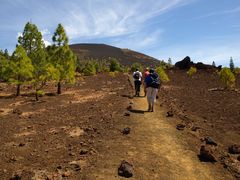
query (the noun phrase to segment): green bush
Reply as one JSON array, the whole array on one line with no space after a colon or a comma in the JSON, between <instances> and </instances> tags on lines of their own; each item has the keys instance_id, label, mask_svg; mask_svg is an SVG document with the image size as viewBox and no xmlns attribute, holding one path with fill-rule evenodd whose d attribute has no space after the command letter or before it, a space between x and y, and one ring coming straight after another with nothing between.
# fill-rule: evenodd
<instances>
[{"instance_id":1,"label":"green bush","mask_svg":"<svg viewBox=\"0 0 240 180\"><path fill-rule=\"evenodd\" d=\"M116 72L109 72L109 76L112 77L116 77L116 76L118 73L118 71L114 71Z\"/></svg>"},{"instance_id":2,"label":"green bush","mask_svg":"<svg viewBox=\"0 0 240 180\"><path fill-rule=\"evenodd\" d=\"M109 68L110 72L118 71L122 71L121 67L118 61L116 60L118 59L112 58L110 60L110 64Z\"/></svg>"},{"instance_id":3,"label":"green bush","mask_svg":"<svg viewBox=\"0 0 240 180\"><path fill-rule=\"evenodd\" d=\"M130 69L130 68L126 66L126 67L123 68L123 72L125 73L129 73Z\"/></svg>"},{"instance_id":4,"label":"green bush","mask_svg":"<svg viewBox=\"0 0 240 180\"><path fill-rule=\"evenodd\" d=\"M234 75L230 69L225 67L225 68L222 69L219 73L219 75L221 80L224 84L226 88L233 88L235 86L235 82L236 80Z\"/></svg>"},{"instance_id":5,"label":"green bush","mask_svg":"<svg viewBox=\"0 0 240 180\"><path fill-rule=\"evenodd\" d=\"M85 76L89 76L94 75L97 73L95 62L91 61L90 61L86 63L84 68L83 68L82 72Z\"/></svg>"},{"instance_id":6,"label":"green bush","mask_svg":"<svg viewBox=\"0 0 240 180\"><path fill-rule=\"evenodd\" d=\"M142 65L138 63L133 63L135 64L132 64L131 68L131 72L134 72L137 68L141 73L143 70L143 69Z\"/></svg>"},{"instance_id":7,"label":"green bush","mask_svg":"<svg viewBox=\"0 0 240 180\"><path fill-rule=\"evenodd\" d=\"M45 94L46 93L42 90L37 90L37 93L39 97L43 97Z\"/></svg>"},{"instance_id":8,"label":"green bush","mask_svg":"<svg viewBox=\"0 0 240 180\"><path fill-rule=\"evenodd\" d=\"M168 76L165 72L164 68L161 66L159 66L156 70L157 74L158 72L159 77L162 82L166 82L170 81L169 77Z\"/></svg>"},{"instance_id":9,"label":"green bush","mask_svg":"<svg viewBox=\"0 0 240 180\"><path fill-rule=\"evenodd\" d=\"M197 69L195 67L191 67L187 72L187 73L190 77L197 72Z\"/></svg>"}]
</instances>

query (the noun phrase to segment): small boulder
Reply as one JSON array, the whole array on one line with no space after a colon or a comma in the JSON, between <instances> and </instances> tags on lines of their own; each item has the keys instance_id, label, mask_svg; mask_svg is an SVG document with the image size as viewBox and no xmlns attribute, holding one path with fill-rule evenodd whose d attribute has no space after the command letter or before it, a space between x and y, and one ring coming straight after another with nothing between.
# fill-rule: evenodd
<instances>
[{"instance_id":1,"label":"small boulder","mask_svg":"<svg viewBox=\"0 0 240 180\"><path fill-rule=\"evenodd\" d=\"M132 165L126 161L124 160L123 160L120 165L118 169L118 175L121 176L128 178L133 176L133 165Z\"/></svg>"},{"instance_id":2,"label":"small boulder","mask_svg":"<svg viewBox=\"0 0 240 180\"><path fill-rule=\"evenodd\" d=\"M124 116L130 116L130 113L126 112L125 112Z\"/></svg>"},{"instance_id":3,"label":"small boulder","mask_svg":"<svg viewBox=\"0 0 240 180\"><path fill-rule=\"evenodd\" d=\"M173 117L173 115L174 115L172 111L168 111L166 117Z\"/></svg>"},{"instance_id":4,"label":"small boulder","mask_svg":"<svg viewBox=\"0 0 240 180\"><path fill-rule=\"evenodd\" d=\"M184 130L185 126L184 124L178 124L176 127L177 130Z\"/></svg>"},{"instance_id":5,"label":"small boulder","mask_svg":"<svg viewBox=\"0 0 240 180\"><path fill-rule=\"evenodd\" d=\"M204 139L206 143L207 144L217 146L217 143L210 137L205 137L205 139Z\"/></svg>"},{"instance_id":6,"label":"small boulder","mask_svg":"<svg viewBox=\"0 0 240 180\"><path fill-rule=\"evenodd\" d=\"M16 108L17 109L13 109L13 114L16 114L21 115L22 113L22 111Z\"/></svg>"},{"instance_id":7,"label":"small boulder","mask_svg":"<svg viewBox=\"0 0 240 180\"><path fill-rule=\"evenodd\" d=\"M196 131L200 129L200 127L197 127L195 126L191 128L192 131Z\"/></svg>"},{"instance_id":8,"label":"small boulder","mask_svg":"<svg viewBox=\"0 0 240 180\"><path fill-rule=\"evenodd\" d=\"M213 149L210 148L212 147L202 145L200 149L200 153L199 157L201 161L210 162L215 162L217 161L215 155L214 157Z\"/></svg>"},{"instance_id":9,"label":"small boulder","mask_svg":"<svg viewBox=\"0 0 240 180\"><path fill-rule=\"evenodd\" d=\"M74 171L80 171L81 169L80 161L73 161L69 163L72 167Z\"/></svg>"},{"instance_id":10,"label":"small boulder","mask_svg":"<svg viewBox=\"0 0 240 180\"><path fill-rule=\"evenodd\" d=\"M21 143L23 142L19 143L19 147L21 147L25 146L25 143Z\"/></svg>"},{"instance_id":11,"label":"small boulder","mask_svg":"<svg viewBox=\"0 0 240 180\"><path fill-rule=\"evenodd\" d=\"M127 127L123 129L122 132L125 136L126 135L130 133L131 129L132 128Z\"/></svg>"},{"instance_id":12,"label":"small boulder","mask_svg":"<svg viewBox=\"0 0 240 180\"><path fill-rule=\"evenodd\" d=\"M127 110L132 110L132 106L130 104L127 108Z\"/></svg>"},{"instance_id":13,"label":"small boulder","mask_svg":"<svg viewBox=\"0 0 240 180\"><path fill-rule=\"evenodd\" d=\"M229 152L229 153L234 154L240 154L240 145L233 144L235 145L232 145L228 148Z\"/></svg>"},{"instance_id":14,"label":"small boulder","mask_svg":"<svg viewBox=\"0 0 240 180\"><path fill-rule=\"evenodd\" d=\"M88 153L88 150L86 149L81 149L80 154L80 155L84 155Z\"/></svg>"}]
</instances>

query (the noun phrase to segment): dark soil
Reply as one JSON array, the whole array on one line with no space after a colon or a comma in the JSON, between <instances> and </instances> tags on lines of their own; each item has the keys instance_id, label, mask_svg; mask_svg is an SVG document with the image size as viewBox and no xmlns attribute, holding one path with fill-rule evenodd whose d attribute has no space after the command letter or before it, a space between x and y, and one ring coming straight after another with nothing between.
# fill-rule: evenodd
<instances>
[{"instance_id":1,"label":"dark soil","mask_svg":"<svg viewBox=\"0 0 240 180\"><path fill-rule=\"evenodd\" d=\"M171 81L162 87L159 94L161 101L170 109L181 118L183 123L187 125L189 132L192 131L195 137L202 140L195 144L198 148L206 137L211 137L218 145L219 160L224 163L225 159L232 159L237 160L237 156L228 154L228 147L234 144L240 144L240 94L238 90L240 87L240 77L238 76L235 90L223 90L223 85L219 79L218 75L215 71L209 70L197 70L199 71L190 78L187 74L185 70L169 70L168 74ZM232 173L238 177L240 176L240 164L237 170L233 170Z\"/></svg>"},{"instance_id":2,"label":"dark soil","mask_svg":"<svg viewBox=\"0 0 240 180\"><path fill-rule=\"evenodd\" d=\"M0 97L0 123L1 128L0 135L0 179L8 179L20 176L24 179L29 179L33 178L38 179L60 179L63 177L71 179L83 179L88 173L89 167L93 167L96 160L99 154L104 154L102 145L102 141L113 138L117 135L121 135L117 125L122 119L128 103L128 99L121 97L129 93L131 87L127 81L127 75L117 75L117 78L111 77L107 74L99 74L101 75L90 77L85 77L77 82L74 86L68 85L63 85L62 94L58 96L51 92L56 92L56 87L52 84L48 84L45 90L48 95L41 97L39 102L34 101L34 95L31 95L31 87L26 86L22 87L23 95L16 98L10 94L15 93L15 87L10 86L5 84L1 84Z\"/></svg>"}]
</instances>

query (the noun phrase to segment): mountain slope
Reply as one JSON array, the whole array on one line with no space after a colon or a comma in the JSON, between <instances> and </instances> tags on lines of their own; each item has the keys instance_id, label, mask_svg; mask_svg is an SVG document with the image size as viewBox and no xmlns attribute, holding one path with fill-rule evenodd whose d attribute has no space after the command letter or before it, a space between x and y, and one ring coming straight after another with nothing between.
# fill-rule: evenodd
<instances>
[{"instance_id":1,"label":"mountain slope","mask_svg":"<svg viewBox=\"0 0 240 180\"><path fill-rule=\"evenodd\" d=\"M109 57L113 57L119 60L120 64L125 65L131 65L136 62L140 63L145 66L152 66L159 65L159 61L158 60L154 58L138 52L127 49L123 49L112 46L111 46L104 44L72 44L74 45L70 45L70 47L75 54L77 55L79 60L82 61L92 58L95 59L108 59Z\"/></svg>"}]
</instances>

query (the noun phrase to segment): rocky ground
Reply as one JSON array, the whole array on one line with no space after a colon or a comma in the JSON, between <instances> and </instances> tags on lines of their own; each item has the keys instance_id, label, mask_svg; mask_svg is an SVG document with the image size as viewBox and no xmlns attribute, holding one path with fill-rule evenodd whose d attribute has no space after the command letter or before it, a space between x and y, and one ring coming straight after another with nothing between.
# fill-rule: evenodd
<instances>
[{"instance_id":1,"label":"rocky ground","mask_svg":"<svg viewBox=\"0 0 240 180\"><path fill-rule=\"evenodd\" d=\"M45 90L50 93L41 98L39 102L35 102L34 97L29 92L30 90L28 86L22 87L23 95L16 98L10 94L15 92L15 87L9 86L5 84L1 84L0 95L0 123L1 127L0 136L0 179L8 179L12 177L22 177L22 179L60 179L64 178L71 179L83 179L87 173L90 166L94 166L95 159L102 153L102 141L111 138L120 133L117 124L120 122L128 102L123 97L131 90L131 86L127 82L127 76L119 74L118 78L111 77L107 74L99 74L101 75L90 77L85 77L77 82L75 86L67 85L63 85L63 94L59 96L55 95L56 88L50 83Z\"/></svg>"},{"instance_id":2,"label":"rocky ground","mask_svg":"<svg viewBox=\"0 0 240 180\"><path fill-rule=\"evenodd\" d=\"M107 74L100 74L96 76L79 78L75 85L63 85L62 95L55 95L56 87L52 84L47 84L45 91L47 92L45 96L41 97L39 102L35 101L29 86L22 87L22 95L16 98L12 95L15 91L15 87L0 83L0 124L1 128L0 135L0 179L71 179L123 179L118 175L130 176L134 179L233 179L239 175L239 154L232 154L228 152L228 147L239 142L239 94L235 91L208 91L209 89L221 87L216 75L208 74L199 72L191 78L183 71L169 71L171 81L161 87L155 113L146 113L147 105L144 96L137 98L132 97L133 90L128 75L119 74L115 76ZM212 158L213 162L206 162L201 158L200 154L208 160Z\"/></svg>"},{"instance_id":3,"label":"rocky ground","mask_svg":"<svg viewBox=\"0 0 240 180\"><path fill-rule=\"evenodd\" d=\"M168 74L171 80L161 88L159 95L161 100L165 106L182 120L177 123L182 124L189 133L196 137L197 141L192 143L198 148L202 145L206 144L208 138L216 143L213 145L209 145L217 159L220 162L233 173L236 177L240 178L240 167L239 154L229 153L229 148L234 144L238 145L238 151L240 152L240 98L240 94L239 90L240 86L240 78L238 75L237 80L236 89L232 90L223 90L223 86L215 70L198 70L198 72L191 77L188 76L185 70L169 70Z\"/></svg>"}]
</instances>

